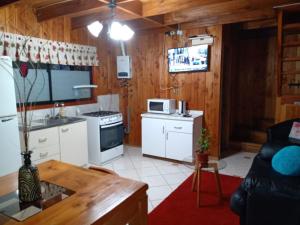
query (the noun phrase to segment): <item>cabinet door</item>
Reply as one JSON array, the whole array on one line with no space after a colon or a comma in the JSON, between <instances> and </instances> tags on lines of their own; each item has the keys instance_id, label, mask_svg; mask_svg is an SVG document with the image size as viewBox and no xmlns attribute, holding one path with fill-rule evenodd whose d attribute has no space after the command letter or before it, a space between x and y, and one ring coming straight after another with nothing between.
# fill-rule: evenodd
<instances>
[{"instance_id":1,"label":"cabinet door","mask_svg":"<svg viewBox=\"0 0 300 225\"><path fill-rule=\"evenodd\" d=\"M61 154L61 161L79 166L83 166L87 164L88 163L88 159L87 136L87 129L86 122L79 122L81 123L69 124L71 125L66 125L59 127L60 140Z\"/></svg>"},{"instance_id":2,"label":"cabinet door","mask_svg":"<svg viewBox=\"0 0 300 225\"><path fill-rule=\"evenodd\" d=\"M166 135L166 158L168 158L183 161L190 161L188 160L192 158L192 134L178 132L168 131Z\"/></svg>"},{"instance_id":3,"label":"cabinet door","mask_svg":"<svg viewBox=\"0 0 300 225\"><path fill-rule=\"evenodd\" d=\"M142 119L142 153L145 154L162 157L165 157L165 132L164 121L159 119L143 118Z\"/></svg>"}]
</instances>

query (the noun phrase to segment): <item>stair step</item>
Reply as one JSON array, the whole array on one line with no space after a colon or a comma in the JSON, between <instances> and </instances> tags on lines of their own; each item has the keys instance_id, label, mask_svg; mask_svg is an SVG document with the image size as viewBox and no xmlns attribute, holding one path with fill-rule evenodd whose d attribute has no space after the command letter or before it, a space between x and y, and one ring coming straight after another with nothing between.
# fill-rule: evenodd
<instances>
[{"instance_id":1,"label":"stair step","mask_svg":"<svg viewBox=\"0 0 300 225\"><path fill-rule=\"evenodd\" d=\"M236 141L231 141L229 145L231 149L232 148L234 150L244 151L258 153L262 145L262 144L253 143L253 142Z\"/></svg>"},{"instance_id":2,"label":"stair step","mask_svg":"<svg viewBox=\"0 0 300 225\"><path fill-rule=\"evenodd\" d=\"M268 128L275 124L275 123L274 119L258 119L256 122L256 129L259 130L263 131L267 131Z\"/></svg>"},{"instance_id":3,"label":"stair step","mask_svg":"<svg viewBox=\"0 0 300 225\"><path fill-rule=\"evenodd\" d=\"M267 135L266 132L254 130L255 131L250 131L250 134L248 138L246 139L249 140L251 142L261 144L265 143L267 139Z\"/></svg>"}]
</instances>

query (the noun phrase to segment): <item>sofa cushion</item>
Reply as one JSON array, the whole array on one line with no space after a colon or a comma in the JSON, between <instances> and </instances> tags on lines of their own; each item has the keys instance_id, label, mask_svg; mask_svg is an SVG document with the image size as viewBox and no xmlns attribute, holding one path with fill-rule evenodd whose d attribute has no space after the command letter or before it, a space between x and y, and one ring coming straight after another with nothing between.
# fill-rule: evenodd
<instances>
[{"instance_id":1,"label":"sofa cushion","mask_svg":"<svg viewBox=\"0 0 300 225\"><path fill-rule=\"evenodd\" d=\"M283 148L274 155L272 159L272 166L274 170L283 175L292 176L300 176L300 147L298 146L288 146Z\"/></svg>"},{"instance_id":2,"label":"sofa cushion","mask_svg":"<svg viewBox=\"0 0 300 225\"><path fill-rule=\"evenodd\" d=\"M271 143L267 143L263 144L263 145L260 150L259 155L260 158L266 160L271 161L274 155L281 149L287 145L287 143L273 142Z\"/></svg>"}]
</instances>

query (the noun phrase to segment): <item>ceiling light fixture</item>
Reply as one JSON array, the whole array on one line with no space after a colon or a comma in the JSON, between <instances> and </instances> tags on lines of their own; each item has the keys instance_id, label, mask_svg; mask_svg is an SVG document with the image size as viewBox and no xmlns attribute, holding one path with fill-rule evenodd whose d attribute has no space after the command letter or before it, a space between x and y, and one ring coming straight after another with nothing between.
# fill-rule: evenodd
<instances>
[{"instance_id":1,"label":"ceiling light fixture","mask_svg":"<svg viewBox=\"0 0 300 225\"><path fill-rule=\"evenodd\" d=\"M119 41L126 41L130 40L133 36L135 32L128 26L127 25L123 25L119 22L114 20L115 13L116 1L115 0L111 0L108 6L111 10L111 22L109 25L108 30L108 34L111 39ZM87 27L89 31L93 36L98 37L103 28L103 26L99 21L95 21L87 26Z\"/></svg>"}]
</instances>

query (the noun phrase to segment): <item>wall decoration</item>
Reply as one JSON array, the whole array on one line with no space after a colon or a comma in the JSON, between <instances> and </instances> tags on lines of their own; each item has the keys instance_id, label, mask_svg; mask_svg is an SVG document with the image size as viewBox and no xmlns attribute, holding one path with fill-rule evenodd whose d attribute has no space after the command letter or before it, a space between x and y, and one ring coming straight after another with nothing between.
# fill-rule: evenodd
<instances>
[{"instance_id":1,"label":"wall decoration","mask_svg":"<svg viewBox=\"0 0 300 225\"><path fill-rule=\"evenodd\" d=\"M13 61L19 61L26 62L30 61L35 63L39 62L42 63L46 63L66 65L91 66L99 66L99 61L97 55L97 48L93 46L74 44L43 39L9 33L0 32L0 56L6 55L11 57Z\"/></svg>"}]
</instances>

